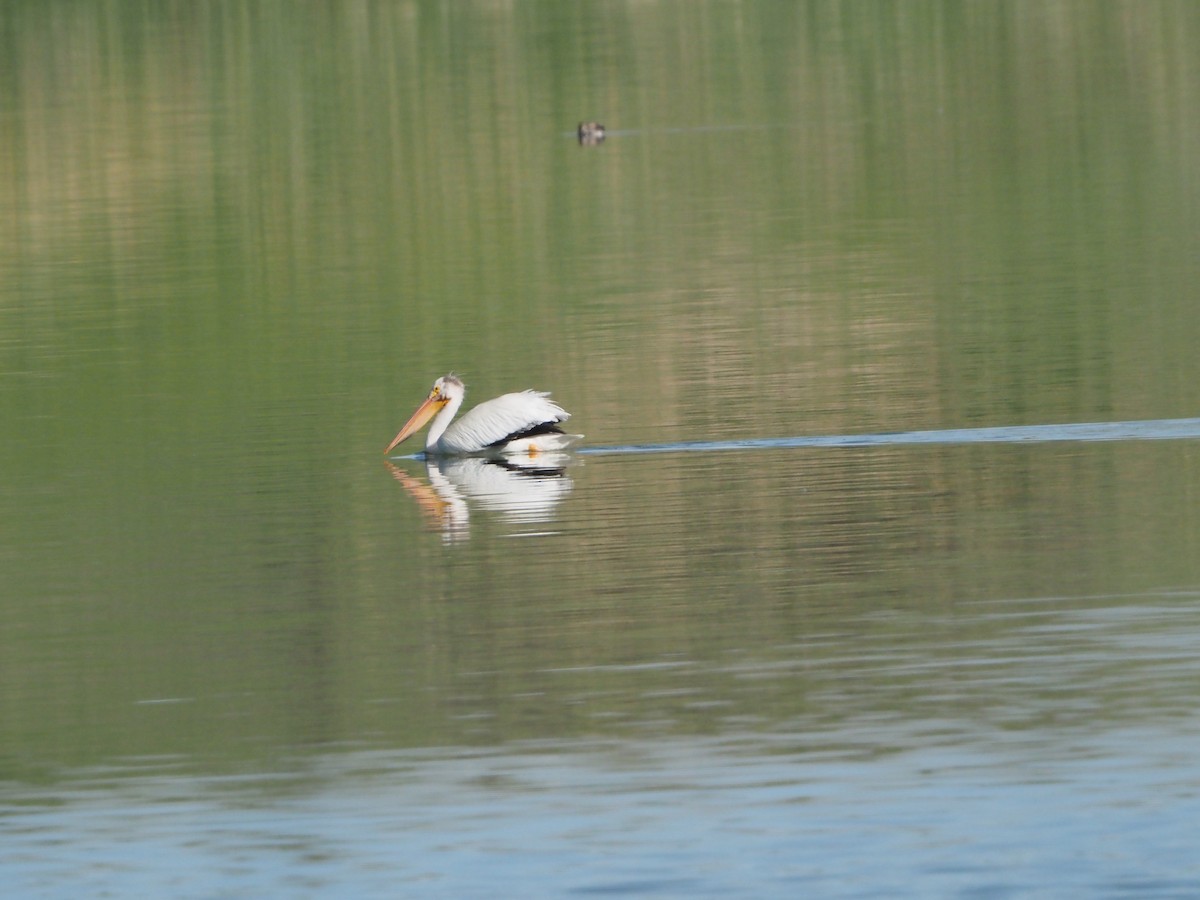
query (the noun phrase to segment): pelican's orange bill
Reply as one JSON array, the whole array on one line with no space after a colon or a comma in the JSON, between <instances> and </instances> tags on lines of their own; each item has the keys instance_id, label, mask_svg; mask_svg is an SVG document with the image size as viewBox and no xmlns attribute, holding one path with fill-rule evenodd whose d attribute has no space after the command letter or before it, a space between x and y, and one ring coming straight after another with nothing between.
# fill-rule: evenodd
<instances>
[{"instance_id":1,"label":"pelican's orange bill","mask_svg":"<svg viewBox=\"0 0 1200 900\"><path fill-rule=\"evenodd\" d=\"M448 398L443 397L435 391L420 405L386 449L386 454L421 428L447 404Z\"/></svg>"}]
</instances>

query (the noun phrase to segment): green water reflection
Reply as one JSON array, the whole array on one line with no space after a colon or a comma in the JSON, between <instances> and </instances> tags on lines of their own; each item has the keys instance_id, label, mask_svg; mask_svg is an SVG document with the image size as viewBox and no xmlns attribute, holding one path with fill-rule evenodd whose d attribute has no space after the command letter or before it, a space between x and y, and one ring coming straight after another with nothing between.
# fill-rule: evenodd
<instances>
[{"instance_id":1,"label":"green water reflection","mask_svg":"<svg viewBox=\"0 0 1200 900\"><path fill-rule=\"evenodd\" d=\"M1061 610L1160 603L1160 588L1196 588L1200 476L1195 445L859 449L691 458L586 460L543 536L516 539L501 515L477 515L468 542L448 549L384 468L378 453L436 374L464 372L475 400L524 386L552 389L595 444L1188 416L1200 409L1197 131L1200 13L1192 3L621 4L230 4L13 4L0 23L0 416L4 418L0 670L0 764L17 777L124 757L179 755L204 766L270 764L280 749L360 742L406 747L558 737L785 728L842 714L926 715L920 699L946 672L894 689L895 671L856 660L861 649L966 660L1006 651L1019 626L969 603L1061 597ZM1155 712L1181 695L1182 681L1115 658L1111 680L1067 679L1078 700L1095 700L1095 725ZM1020 685L983 679L958 702L963 722L1000 701L1024 706L1031 729L1051 700ZM581 118L601 118L614 133L601 147L578 147L571 130ZM1087 648L1054 640L1034 655L1049 676L1054 658ZM857 687L851 700L826 693L830 671Z\"/></svg>"}]
</instances>

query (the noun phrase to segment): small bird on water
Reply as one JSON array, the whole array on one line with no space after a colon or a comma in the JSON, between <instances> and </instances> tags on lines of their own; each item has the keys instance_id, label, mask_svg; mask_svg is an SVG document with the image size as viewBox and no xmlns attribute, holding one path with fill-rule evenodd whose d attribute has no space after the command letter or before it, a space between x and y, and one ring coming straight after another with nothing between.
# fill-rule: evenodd
<instances>
[{"instance_id":1,"label":"small bird on water","mask_svg":"<svg viewBox=\"0 0 1200 900\"><path fill-rule=\"evenodd\" d=\"M594 146L604 141L606 134L606 130L604 125L598 122L580 122L577 130L578 140L580 145L589 146Z\"/></svg>"}]
</instances>

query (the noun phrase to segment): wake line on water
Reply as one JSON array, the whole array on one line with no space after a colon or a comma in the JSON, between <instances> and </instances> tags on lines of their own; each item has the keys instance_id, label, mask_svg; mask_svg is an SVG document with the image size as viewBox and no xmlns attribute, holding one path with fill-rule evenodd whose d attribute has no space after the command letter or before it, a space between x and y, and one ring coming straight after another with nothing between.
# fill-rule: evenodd
<instances>
[{"instance_id":1,"label":"wake line on water","mask_svg":"<svg viewBox=\"0 0 1200 900\"><path fill-rule=\"evenodd\" d=\"M1185 418L1118 422L1051 424L1022 426L1008 426L866 434L806 436L590 447L578 448L578 455L599 455L809 448L837 448L882 446L1069 442L1179 440L1200 438L1200 418Z\"/></svg>"}]
</instances>

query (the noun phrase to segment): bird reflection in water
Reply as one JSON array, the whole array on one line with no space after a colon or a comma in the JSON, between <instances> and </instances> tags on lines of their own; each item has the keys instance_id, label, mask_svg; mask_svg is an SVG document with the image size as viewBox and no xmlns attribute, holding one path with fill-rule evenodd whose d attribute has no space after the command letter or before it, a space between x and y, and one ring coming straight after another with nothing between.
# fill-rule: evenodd
<instances>
[{"instance_id":1,"label":"bird reflection in water","mask_svg":"<svg viewBox=\"0 0 1200 900\"><path fill-rule=\"evenodd\" d=\"M498 513L503 521L514 526L544 525L555 520L557 505L573 490L573 482L565 470L571 455L563 453L544 453L533 457L506 457L426 458L425 463L427 481L391 463L386 463L392 475L417 502L431 528L441 532L444 543L455 543L469 539L471 507Z\"/></svg>"}]
</instances>

